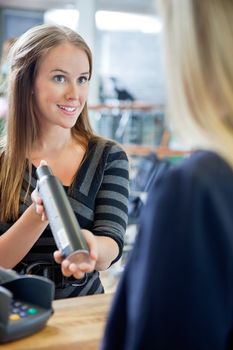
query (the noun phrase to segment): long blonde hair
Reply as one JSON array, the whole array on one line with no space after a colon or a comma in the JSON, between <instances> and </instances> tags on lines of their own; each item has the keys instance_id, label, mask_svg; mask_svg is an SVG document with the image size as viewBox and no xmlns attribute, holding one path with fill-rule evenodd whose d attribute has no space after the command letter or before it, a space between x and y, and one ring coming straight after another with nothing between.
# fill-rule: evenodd
<instances>
[{"instance_id":1,"label":"long blonde hair","mask_svg":"<svg viewBox=\"0 0 233 350\"><path fill-rule=\"evenodd\" d=\"M184 138L194 148L200 147L214 150L221 154L233 167L233 66L232 62L233 42L233 0L160 0L159 4L164 24L165 61L166 65L169 107L168 112L172 128Z\"/></svg>"},{"instance_id":2,"label":"long blonde hair","mask_svg":"<svg viewBox=\"0 0 233 350\"><path fill-rule=\"evenodd\" d=\"M86 53L89 61L90 71L90 78L92 71L92 55L88 46L80 35L68 28L63 26L51 25L44 24L30 29L21 36L12 47L9 57L10 67L10 73L8 99L9 100L6 130L6 134L1 138L0 173L0 221L16 220L19 214L20 194L26 168L31 175L31 165L28 158L33 146L39 135L39 124L34 109L32 98L32 89L37 72L38 65L40 60L49 50L62 43L67 42L74 44ZM86 103L75 125L71 131L74 138L79 140L85 148L90 138L94 136L88 117L87 105Z\"/></svg>"}]
</instances>

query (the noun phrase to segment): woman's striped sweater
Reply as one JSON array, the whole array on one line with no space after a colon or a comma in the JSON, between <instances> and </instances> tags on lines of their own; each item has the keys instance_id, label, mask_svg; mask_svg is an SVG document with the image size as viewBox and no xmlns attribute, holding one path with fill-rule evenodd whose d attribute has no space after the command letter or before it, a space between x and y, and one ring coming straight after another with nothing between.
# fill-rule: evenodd
<instances>
[{"instance_id":1,"label":"woman's striped sweater","mask_svg":"<svg viewBox=\"0 0 233 350\"><path fill-rule=\"evenodd\" d=\"M115 261L121 257L128 216L128 196L129 186L128 159L126 154L120 146L112 141L100 139L96 139L89 142L88 148L85 159L79 169L75 178L72 188L64 187L81 228L87 229L96 235L110 237L116 241L119 247L119 254ZM60 270L60 266L57 266L53 258L53 252L57 249L49 225L48 226L36 243L21 262L15 268L16 271L23 273L33 273L46 276L54 280L56 287L56 298L73 297L73 296L95 294L103 292L103 288L97 270L87 275L83 281L63 277ZM30 194L36 186L36 168L33 166L30 190ZM30 175L26 173L24 179L22 190L22 198L24 198ZM31 203L30 199L25 203L21 202L20 207L20 216L24 212ZM4 233L13 223L0 223L0 234Z\"/></svg>"}]
</instances>

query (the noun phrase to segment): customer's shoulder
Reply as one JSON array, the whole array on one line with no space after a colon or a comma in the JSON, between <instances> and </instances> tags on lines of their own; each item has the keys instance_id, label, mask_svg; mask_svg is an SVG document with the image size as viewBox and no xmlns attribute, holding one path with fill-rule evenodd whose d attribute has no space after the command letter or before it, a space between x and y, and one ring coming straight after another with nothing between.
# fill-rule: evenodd
<instances>
[{"instance_id":1,"label":"customer's shoulder","mask_svg":"<svg viewBox=\"0 0 233 350\"><path fill-rule=\"evenodd\" d=\"M209 177L213 177L213 175L224 176L224 175L233 176L233 172L231 168L223 158L218 154L212 151L200 150L194 152L188 157L184 161L177 169L173 169L175 170L189 174L193 176Z\"/></svg>"},{"instance_id":2,"label":"customer's shoulder","mask_svg":"<svg viewBox=\"0 0 233 350\"><path fill-rule=\"evenodd\" d=\"M230 182L233 186L233 172L231 167L227 164L225 160L216 153L211 151L200 150L194 152L189 156L182 160L179 164L175 166L171 166L168 171L164 174L163 179L171 182L175 182L178 186L179 182L183 186L186 184L194 185L197 184L207 187L220 184L223 182L229 184Z\"/></svg>"}]
</instances>

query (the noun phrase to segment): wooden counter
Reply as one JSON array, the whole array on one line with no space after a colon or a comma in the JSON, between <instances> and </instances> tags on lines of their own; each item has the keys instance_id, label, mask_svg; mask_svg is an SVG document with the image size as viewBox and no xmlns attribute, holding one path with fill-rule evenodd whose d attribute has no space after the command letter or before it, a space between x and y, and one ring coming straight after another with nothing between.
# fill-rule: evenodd
<instances>
[{"instance_id":1,"label":"wooden counter","mask_svg":"<svg viewBox=\"0 0 233 350\"><path fill-rule=\"evenodd\" d=\"M102 337L106 319L112 297L112 294L103 294L99 295L81 297L59 300L54 301L53 305L54 309L54 313L49 320L46 326L39 332L32 335L10 343L0 345L0 349L9 350L67 350L97 350L99 347L100 341Z\"/></svg>"}]
</instances>

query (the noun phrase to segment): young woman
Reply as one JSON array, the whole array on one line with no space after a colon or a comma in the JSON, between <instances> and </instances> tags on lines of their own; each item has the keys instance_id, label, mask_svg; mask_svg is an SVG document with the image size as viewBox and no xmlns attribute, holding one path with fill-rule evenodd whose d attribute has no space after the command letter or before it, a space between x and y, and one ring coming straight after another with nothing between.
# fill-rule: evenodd
<instances>
[{"instance_id":1,"label":"young woman","mask_svg":"<svg viewBox=\"0 0 233 350\"><path fill-rule=\"evenodd\" d=\"M96 136L93 132L88 119L87 102L89 83L92 72L92 57L89 47L77 33L63 26L42 25L30 29L17 40L10 53L9 110L7 118L7 133L1 141L0 176L0 265L7 268L12 268L21 273L31 273L40 274L50 277L56 284L56 298L60 298L99 293L104 291L100 280L98 271L106 269L121 257L124 234L127 222L128 176L128 159L122 148L116 143ZM60 266L55 263L53 255L56 247L44 210L42 202L36 190L36 168L42 161L47 162L53 172L62 182L89 246L90 253L88 261L70 264L67 259L63 261L59 252L55 254L56 261L62 264L62 275Z\"/></svg>"},{"instance_id":2,"label":"young woman","mask_svg":"<svg viewBox=\"0 0 233 350\"><path fill-rule=\"evenodd\" d=\"M170 113L173 130L181 131L193 147L194 153L181 164L171 168L155 184L149 195L142 218L136 243L119 286L109 318L102 346L102 350L146 350L150 349L163 350L225 350L233 348L233 176L233 66L232 62L233 42L233 2L229 0L160 0L163 18L169 92Z\"/></svg>"}]
</instances>

